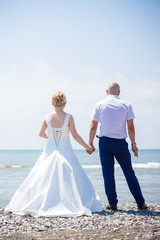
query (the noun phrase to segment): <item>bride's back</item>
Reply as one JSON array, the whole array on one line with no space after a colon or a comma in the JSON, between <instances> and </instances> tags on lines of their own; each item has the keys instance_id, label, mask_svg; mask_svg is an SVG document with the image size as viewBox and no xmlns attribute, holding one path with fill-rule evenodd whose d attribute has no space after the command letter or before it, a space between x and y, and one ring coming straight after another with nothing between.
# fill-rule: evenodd
<instances>
[{"instance_id":1,"label":"bride's back","mask_svg":"<svg viewBox=\"0 0 160 240\"><path fill-rule=\"evenodd\" d=\"M61 128L63 127L66 115L66 113L64 112L55 112L50 114L49 113L49 117L50 123L53 129L54 128Z\"/></svg>"},{"instance_id":2,"label":"bride's back","mask_svg":"<svg viewBox=\"0 0 160 240\"><path fill-rule=\"evenodd\" d=\"M67 149L71 147L70 144L69 133L70 131L68 125L70 114L65 114L67 113L62 114L58 115L60 114L51 113L46 115L45 118L47 126L47 131L48 139L47 139L45 151L48 152L54 151L54 149L58 149L59 151L66 149L66 151L68 151Z\"/></svg>"}]
</instances>

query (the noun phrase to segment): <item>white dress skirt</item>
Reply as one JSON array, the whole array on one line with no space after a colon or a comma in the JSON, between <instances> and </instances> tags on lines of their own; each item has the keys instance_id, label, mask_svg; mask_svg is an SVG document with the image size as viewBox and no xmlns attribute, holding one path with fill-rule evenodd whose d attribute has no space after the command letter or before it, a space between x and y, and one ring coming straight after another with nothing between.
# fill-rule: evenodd
<instances>
[{"instance_id":1,"label":"white dress skirt","mask_svg":"<svg viewBox=\"0 0 160 240\"><path fill-rule=\"evenodd\" d=\"M70 115L66 113L64 124L62 128L52 128L49 118L49 115L46 115L46 119L48 135L47 143L41 155L27 177L15 193L9 204L5 207L5 212L12 212L19 215L31 215L35 217L43 216L46 217L74 217L82 215L90 215L94 212L99 212L103 210L100 203L99 197L95 191L89 179L77 159L70 142L69 135L68 120L69 122Z\"/></svg>"}]
</instances>

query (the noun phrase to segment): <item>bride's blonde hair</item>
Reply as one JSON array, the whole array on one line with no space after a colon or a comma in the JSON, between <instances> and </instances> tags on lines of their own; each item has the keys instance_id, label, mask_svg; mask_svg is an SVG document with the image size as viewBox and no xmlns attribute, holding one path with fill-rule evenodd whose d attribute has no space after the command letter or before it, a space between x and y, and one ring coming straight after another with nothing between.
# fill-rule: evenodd
<instances>
[{"instance_id":1,"label":"bride's blonde hair","mask_svg":"<svg viewBox=\"0 0 160 240\"><path fill-rule=\"evenodd\" d=\"M64 105L65 103L66 105L67 100L66 102L66 97L64 93L60 91L59 91L55 93L54 93L52 97L52 105L56 107L59 107Z\"/></svg>"}]
</instances>

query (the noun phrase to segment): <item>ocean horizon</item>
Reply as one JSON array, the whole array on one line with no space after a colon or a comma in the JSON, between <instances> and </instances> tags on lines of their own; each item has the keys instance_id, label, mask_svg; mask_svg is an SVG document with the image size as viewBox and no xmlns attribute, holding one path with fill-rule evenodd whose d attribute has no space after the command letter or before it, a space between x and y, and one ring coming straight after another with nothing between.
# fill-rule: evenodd
<instances>
[{"instance_id":1,"label":"ocean horizon","mask_svg":"<svg viewBox=\"0 0 160 240\"><path fill-rule=\"evenodd\" d=\"M0 206L5 207L8 203L16 190L24 180L39 157L43 150L39 149L32 149L6 150L4 149L0 151ZM160 181L160 149L139 149L139 157L135 158L132 153L132 164L141 187L143 195L147 202L160 202L160 189L159 185ZM107 203L107 198L105 194L101 166L99 158L99 153L97 149L92 155L88 155L85 150L79 149L74 149L78 159L87 175L90 179L96 191L99 195L101 203ZM115 171L116 187L117 191L118 199L120 203L133 202L135 201L130 192L119 164L115 160Z\"/></svg>"}]
</instances>

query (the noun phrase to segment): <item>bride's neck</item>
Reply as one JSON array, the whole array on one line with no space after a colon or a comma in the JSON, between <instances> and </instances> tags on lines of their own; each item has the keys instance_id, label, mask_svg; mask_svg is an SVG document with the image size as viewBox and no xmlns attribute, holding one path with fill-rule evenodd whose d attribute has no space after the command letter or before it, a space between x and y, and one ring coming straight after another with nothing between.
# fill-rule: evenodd
<instances>
[{"instance_id":1,"label":"bride's neck","mask_svg":"<svg viewBox=\"0 0 160 240\"><path fill-rule=\"evenodd\" d=\"M64 106L60 106L62 107L55 107L55 112L58 113L64 113Z\"/></svg>"},{"instance_id":2,"label":"bride's neck","mask_svg":"<svg viewBox=\"0 0 160 240\"><path fill-rule=\"evenodd\" d=\"M57 113L61 113L64 112L63 109L55 109L56 114Z\"/></svg>"}]
</instances>

